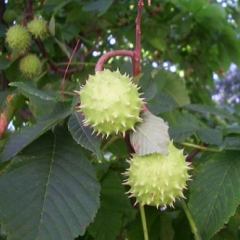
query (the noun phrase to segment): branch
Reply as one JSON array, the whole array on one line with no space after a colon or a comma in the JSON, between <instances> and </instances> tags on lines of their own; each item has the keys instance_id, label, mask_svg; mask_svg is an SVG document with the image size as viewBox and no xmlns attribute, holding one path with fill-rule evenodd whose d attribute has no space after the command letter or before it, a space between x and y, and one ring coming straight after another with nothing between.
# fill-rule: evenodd
<instances>
[{"instance_id":1,"label":"branch","mask_svg":"<svg viewBox=\"0 0 240 240\"><path fill-rule=\"evenodd\" d=\"M6 5L5 4L5 0L0 0L0 23L4 23L3 19L3 15L5 11Z\"/></svg>"},{"instance_id":2,"label":"branch","mask_svg":"<svg viewBox=\"0 0 240 240\"><path fill-rule=\"evenodd\" d=\"M187 155L186 160L188 162L192 162L192 158L199 152L202 151L198 148L195 148L194 150Z\"/></svg>"},{"instance_id":3,"label":"branch","mask_svg":"<svg viewBox=\"0 0 240 240\"><path fill-rule=\"evenodd\" d=\"M46 58L47 61L49 65L53 71L58 72L58 67L52 63L48 56L48 55L45 48L43 44L40 40L36 40L36 42L40 51L41 51L43 57Z\"/></svg>"}]
</instances>

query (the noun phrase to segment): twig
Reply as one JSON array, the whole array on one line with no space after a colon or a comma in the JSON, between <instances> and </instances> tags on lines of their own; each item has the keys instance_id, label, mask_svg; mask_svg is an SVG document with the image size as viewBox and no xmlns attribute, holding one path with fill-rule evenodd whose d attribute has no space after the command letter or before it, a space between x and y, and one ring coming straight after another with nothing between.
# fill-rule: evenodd
<instances>
[{"instance_id":1,"label":"twig","mask_svg":"<svg viewBox=\"0 0 240 240\"><path fill-rule=\"evenodd\" d=\"M142 223L144 236L144 240L149 240L148 231L147 226L145 213L144 209L144 205L143 207L140 203L139 205L140 211Z\"/></svg>"},{"instance_id":2,"label":"twig","mask_svg":"<svg viewBox=\"0 0 240 240\"><path fill-rule=\"evenodd\" d=\"M79 38L72 53L69 60L68 64L64 73L64 75L61 82L62 97L62 101L64 101L64 83L66 76L68 72L69 67L75 53L76 52L80 42L80 40Z\"/></svg>"},{"instance_id":3,"label":"twig","mask_svg":"<svg viewBox=\"0 0 240 240\"><path fill-rule=\"evenodd\" d=\"M201 236L200 235L193 219L185 202L182 198L181 200L181 204L186 215L188 219L192 232L195 238L195 240L202 240Z\"/></svg>"},{"instance_id":4,"label":"twig","mask_svg":"<svg viewBox=\"0 0 240 240\"><path fill-rule=\"evenodd\" d=\"M192 162L192 158L199 152L202 151L198 148L195 148L194 150L187 155L186 160L188 162Z\"/></svg>"},{"instance_id":5,"label":"twig","mask_svg":"<svg viewBox=\"0 0 240 240\"><path fill-rule=\"evenodd\" d=\"M212 148L201 146L194 144L186 142L181 142L180 144L184 146L187 146L202 150L216 152L220 152L222 151L216 148Z\"/></svg>"}]
</instances>

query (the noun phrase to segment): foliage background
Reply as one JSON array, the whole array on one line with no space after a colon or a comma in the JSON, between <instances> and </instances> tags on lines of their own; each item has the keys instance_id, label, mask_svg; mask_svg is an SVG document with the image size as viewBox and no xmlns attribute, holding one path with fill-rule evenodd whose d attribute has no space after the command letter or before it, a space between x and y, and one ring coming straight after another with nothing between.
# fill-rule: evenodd
<instances>
[{"instance_id":1,"label":"foliage background","mask_svg":"<svg viewBox=\"0 0 240 240\"><path fill-rule=\"evenodd\" d=\"M122 186L122 174L128 166L125 160L130 157L132 150L128 137L114 136L105 140L91 135L91 129L82 125L83 116L76 111L80 101L74 91L84 84L89 74L93 74L95 65L99 57L106 52L118 49L135 49L135 20L137 13L137 0L67 0L26 1L18 0L0 0L0 69L1 85L0 100L1 106L0 125L1 135L0 146L1 150L0 169L0 215L1 231L0 239L38 239L87 239L108 240L115 239L142 240L143 236L139 210L125 194L127 188ZM146 100L148 109L168 123L170 136L178 148L184 148L187 161L192 162L193 181L188 181L188 188L185 192L188 211L203 240L212 239L239 239L240 167L240 136L238 100L215 102L212 96L222 90L222 80L215 81L217 75L219 79L223 79L231 63L240 64L240 43L239 36L240 6L238 1L210 0L152 0L150 6L145 2L141 18L141 38L142 72L139 84ZM5 41L5 33L12 24L25 23L30 20L29 14L42 17L48 21L49 35L43 40L33 39L28 52L36 53L43 60L43 69L42 74L33 79L25 78L19 70L18 65L22 54L11 52ZM149 236L151 240L158 239L169 240L194 239L191 227L182 205L177 201L174 209L169 208L160 210L149 206L145 207ZM114 57L104 64L106 68L131 74L131 63L128 58ZM228 83L227 96L238 96L238 81L231 77ZM6 11L14 10L15 14L10 21L6 21ZM4 120L9 123L9 128L5 129Z\"/></svg>"}]
</instances>

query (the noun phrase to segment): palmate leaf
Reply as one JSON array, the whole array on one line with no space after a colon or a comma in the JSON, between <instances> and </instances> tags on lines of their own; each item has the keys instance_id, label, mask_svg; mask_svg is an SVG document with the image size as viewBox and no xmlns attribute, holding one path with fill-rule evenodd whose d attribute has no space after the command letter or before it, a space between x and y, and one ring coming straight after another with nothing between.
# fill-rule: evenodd
<instances>
[{"instance_id":1,"label":"palmate leaf","mask_svg":"<svg viewBox=\"0 0 240 240\"><path fill-rule=\"evenodd\" d=\"M15 156L18 153L25 147L44 133L50 129L56 124L63 120L63 119L71 114L71 110L69 106L63 103L57 103L54 110L53 111L52 115L48 119L40 121L36 124L32 126L26 127L24 127L21 131L17 131L13 133L10 139L9 139L4 147L1 158L0 157L0 162L3 162L8 160Z\"/></svg>"},{"instance_id":2,"label":"palmate leaf","mask_svg":"<svg viewBox=\"0 0 240 240\"><path fill-rule=\"evenodd\" d=\"M135 151L139 156L154 153L160 153L165 155L168 153L167 144L170 141L168 133L168 127L166 123L159 117L154 116L154 115L149 112L145 112L143 115L143 122L139 124L136 125L136 132L132 132L130 135L130 140L133 147Z\"/></svg>"},{"instance_id":3,"label":"palmate leaf","mask_svg":"<svg viewBox=\"0 0 240 240\"><path fill-rule=\"evenodd\" d=\"M202 165L197 177L190 189L190 199L188 205L192 216L203 240L208 240L227 223L229 219L235 212L237 207L240 203L240 151L228 151L226 152L212 155L211 159Z\"/></svg>"},{"instance_id":4,"label":"palmate leaf","mask_svg":"<svg viewBox=\"0 0 240 240\"><path fill-rule=\"evenodd\" d=\"M83 126L83 122L84 118L81 112L74 112L70 117L68 123L68 127L75 141L83 147L91 151L100 159L102 159L102 155L100 149L101 142L96 136L92 134L93 132L91 128L87 126Z\"/></svg>"},{"instance_id":5,"label":"palmate leaf","mask_svg":"<svg viewBox=\"0 0 240 240\"><path fill-rule=\"evenodd\" d=\"M50 132L46 133L35 141L24 150L21 155L15 157L5 171L0 177L0 218L2 231L7 234L9 240L32 240L36 239L41 240L71 240L79 235L83 235L88 224L93 221L94 217L99 206L99 197L100 187L95 175L94 170L86 157L82 154L81 149L68 132L62 129L55 129L54 133Z\"/></svg>"}]
</instances>

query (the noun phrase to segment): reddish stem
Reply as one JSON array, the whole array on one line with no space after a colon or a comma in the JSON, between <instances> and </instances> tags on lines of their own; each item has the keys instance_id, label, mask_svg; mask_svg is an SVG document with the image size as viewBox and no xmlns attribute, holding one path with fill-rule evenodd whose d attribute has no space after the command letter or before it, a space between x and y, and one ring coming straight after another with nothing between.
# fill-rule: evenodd
<instances>
[{"instance_id":1,"label":"reddish stem","mask_svg":"<svg viewBox=\"0 0 240 240\"><path fill-rule=\"evenodd\" d=\"M143 0L139 0L138 3L138 11L137 16L135 21L136 27L136 37L135 48L132 52L132 50L116 50L109 52L106 53L101 56L96 65L95 69L96 73L97 71L101 71L103 70L103 66L104 64L109 58L117 56L127 56L131 57L132 61L132 75L135 76L139 75L141 72L141 62L140 64L141 56L141 38L140 40L141 32L140 23L142 10L143 6L144 5ZM148 1L148 5L150 2L151 1Z\"/></svg>"},{"instance_id":2,"label":"reddish stem","mask_svg":"<svg viewBox=\"0 0 240 240\"><path fill-rule=\"evenodd\" d=\"M95 71L98 72L96 71L101 71L103 70L103 66L106 61L111 58L117 56L127 56L132 58L133 60L134 52L130 50L114 50L110 52L108 52L106 53L101 56L98 61L95 67Z\"/></svg>"},{"instance_id":3,"label":"reddish stem","mask_svg":"<svg viewBox=\"0 0 240 240\"><path fill-rule=\"evenodd\" d=\"M135 21L136 29L136 38L133 60L132 73L133 71L133 77L139 75L141 72L141 62L140 64L141 56L141 30L140 23L142 10L143 4L144 6L143 0L139 0L138 3L138 11L137 16Z\"/></svg>"}]
</instances>

